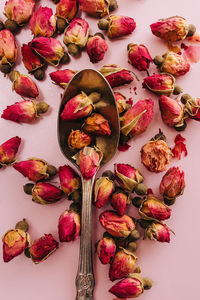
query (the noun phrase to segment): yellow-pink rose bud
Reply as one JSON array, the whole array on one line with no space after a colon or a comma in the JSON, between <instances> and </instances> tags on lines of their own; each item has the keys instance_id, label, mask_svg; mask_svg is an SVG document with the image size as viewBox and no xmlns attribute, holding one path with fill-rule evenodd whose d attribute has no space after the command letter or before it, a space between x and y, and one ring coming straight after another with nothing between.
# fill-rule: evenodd
<instances>
[{"instance_id":1,"label":"yellow-pink rose bud","mask_svg":"<svg viewBox=\"0 0 200 300\"><path fill-rule=\"evenodd\" d=\"M95 17L102 17L108 14L109 14L109 10L113 10L117 8L118 7L116 1L104 0L79 0L80 10L87 13L88 14ZM111 6L112 4L112 8Z\"/></svg>"},{"instance_id":2,"label":"yellow-pink rose bud","mask_svg":"<svg viewBox=\"0 0 200 300\"><path fill-rule=\"evenodd\" d=\"M97 179L94 184L94 193L93 201L96 207L99 208L103 207L108 201L114 190L114 182L107 177L101 177Z\"/></svg>"},{"instance_id":3,"label":"yellow-pink rose bud","mask_svg":"<svg viewBox=\"0 0 200 300\"><path fill-rule=\"evenodd\" d=\"M99 135L107 135L107 136L111 134L111 130L108 121L100 114L98 113L94 113L90 116L86 118L83 129L88 133L90 134Z\"/></svg>"},{"instance_id":4,"label":"yellow-pink rose bud","mask_svg":"<svg viewBox=\"0 0 200 300\"><path fill-rule=\"evenodd\" d=\"M114 92L115 99L117 103L117 106L119 114L120 114L125 111L126 107L127 109L126 97L120 93L118 92Z\"/></svg>"},{"instance_id":5,"label":"yellow-pink rose bud","mask_svg":"<svg viewBox=\"0 0 200 300\"><path fill-rule=\"evenodd\" d=\"M18 50L15 38L11 32L11 31L7 29L4 29L0 31L0 68L1 72L5 73L5 74L10 72L17 58L18 54Z\"/></svg>"},{"instance_id":6,"label":"yellow-pink rose bud","mask_svg":"<svg viewBox=\"0 0 200 300\"><path fill-rule=\"evenodd\" d=\"M67 196L69 195L80 187L80 178L76 172L68 165L64 165L64 166L59 167L58 173L60 180L61 187L64 192Z\"/></svg>"},{"instance_id":7,"label":"yellow-pink rose bud","mask_svg":"<svg viewBox=\"0 0 200 300\"><path fill-rule=\"evenodd\" d=\"M152 222L151 225L148 226L145 231L145 238L146 236L151 240L156 240L160 242L170 242L170 231L166 225L162 223L158 222Z\"/></svg>"},{"instance_id":8,"label":"yellow-pink rose bud","mask_svg":"<svg viewBox=\"0 0 200 300\"><path fill-rule=\"evenodd\" d=\"M61 215L59 219L58 230L59 234L59 238L60 242L68 242L73 241L78 238L78 237L80 233L80 214L72 210L65 210Z\"/></svg>"},{"instance_id":9,"label":"yellow-pink rose bud","mask_svg":"<svg viewBox=\"0 0 200 300\"><path fill-rule=\"evenodd\" d=\"M111 263L115 254L116 250L116 245L114 239L113 239L109 237L105 237L98 241L97 246L97 254L102 264L107 264Z\"/></svg>"},{"instance_id":10,"label":"yellow-pink rose bud","mask_svg":"<svg viewBox=\"0 0 200 300\"><path fill-rule=\"evenodd\" d=\"M127 193L126 193L121 189L117 189L112 195L110 201L111 205L117 212L120 216L122 216L124 215L127 208L127 206L130 202L129 198Z\"/></svg>"},{"instance_id":11,"label":"yellow-pink rose bud","mask_svg":"<svg viewBox=\"0 0 200 300\"><path fill-rule=\"evenodd\" d=\"M82 131L78 130L72 130L68 138L68 146L73 149L81 149L85 147L90 145L92 139L91 138L88 134Z\"/></svg>"},{"instance_id":12,"label":"yellow-pink rose bud","mask_svg":"<svg viewBox=\"0 0 200 300\"><path fill-rule=\"evenodd\" d=\"M12 138L11 138L2 144L0 146L0 168L3 166L9 165L15 162L15 157L18 150L21 142L21 138L17 136L16 136Z\"/></svg>"}]
</instances>

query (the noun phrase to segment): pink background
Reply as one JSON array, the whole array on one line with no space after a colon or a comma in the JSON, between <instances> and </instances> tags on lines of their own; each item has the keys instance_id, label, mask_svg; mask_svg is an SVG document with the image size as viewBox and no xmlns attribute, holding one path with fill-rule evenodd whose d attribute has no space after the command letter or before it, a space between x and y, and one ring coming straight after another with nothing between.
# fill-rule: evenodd
<instances>
[{"instance_id":1,"label":"pink background","mask_svg":"<svg viewBox=\"0 0 200 300\"><path fill-rule=\"evenodd\" d=\"M180 300L196 299L199 292L199 250L200 240L198 231L200 225L199 212L200 208L199 195L199 170L200 160L199 153L200 123L190 120L186 129L182 134L187 139L188 156L183 158L179 161L174 159L170 165L181 166L185 172L186 184L184 195L180 197L172 208L172 215L167 225L173 229L176 235L172 235L170 244L164 244L147 240L139 240L137 254L138 258L137 265L141 267L143 276L151 277L154 282L153 288L140 296L141 300L173 299ZM7 264L3 262L1 249L0 251L0 266L1 298L8 300L36 300L46 299L51 300L74 300L76 294L74 282L78 263L79 240L66 244L61 244L59 249L43 263L36 265L22 254ZM70 64L61 67L78 70L88 67L99 69L103 64L116 63L135 71L141 80L146 76L145 72L140 73L127 63L127 43L143 43L148 47L152 57L167 51L166 44L151 34L149 25L158 19L178 15L183 16L200 30L200 22L199 17L200 5L199 1L193 0L169 0L165 1L155 0L118 0L119 7L115 14L127 15L135 18L137 27L133 34L125 38L114 41L110 41L106 38L109 45L109 49L103 61L95 65L90 64L87 53L83 52L81 58L77 59L72 58ZM18 160L24 160L31 157L40 157L57 166L68 163L59 148L57 140L57 115L62 89L52 84L48 74L54 70L50 65L46 72L46 78L44 82L37 82L40 91L39 100L45 100L50 106L49 112L33 124L25 124L19 125L12 122L0 119L0 144L17 134L23 139L18 156ZM23 185L29 181L12 168L12 167L0 170L0 235L2 236L6 230L13 228L16 222L25 217L30 225L30 234L33 240L38 238L45 233L52 233L58 240L57 225L59 216L69 205L68 200L64 199L54 205L44 206L32 202L30 197L23 192ZM145 182L159 197L158 188L163 174L154 174L147 171L140 162L140 148L161 128L167 137L168 144L173 147L173 142L177 132L164 124L161 120L157 102L158 97L141 88L141 82L135 81L130 85L114 89L122 92L128 97L132 97L135 102L140 99L151 97L155 102L155 113L153 121L146 132L131 142L131 148L126 152L118 152L114 158L106 168L113 169L114 162L129 163L139 169L145 178ZM94 254L94 264L96 283L94 300L110 300L114 298L107 290L113 285L108 279L108 266L101 265ZM195 97L199 96L199 87L200 69L199 64L193 64L190 72L176 81L182 86L185 92L191 94ZM20 100L19 96L12 91L9 79L0 74L0 89L1 93L0 112L8 105ZM98 222L98 216L101 211L93 208L94 242L101 237L103 231ZM31 34L27 26L17 36L17 41L19 46L31 40ZM93 35L97 30L96 19L87 17ZM16 69L27 75L27 71L19 58L17 62ZM47 5L55 10L55 5L50 1L39 1L43 6ZM0 18L4 21L3 10L5 0L0 2ZM136 210L130 206L128 214L137 216ZM133 89L136 85L138 95L135 95ZM155 67L151 66L150 73L155 72ZM52 182L58 183L57 176ZM103 170L99 170L99 176ZM104 209L110 209L109 205Z\"/></svg>"}]
</instances>

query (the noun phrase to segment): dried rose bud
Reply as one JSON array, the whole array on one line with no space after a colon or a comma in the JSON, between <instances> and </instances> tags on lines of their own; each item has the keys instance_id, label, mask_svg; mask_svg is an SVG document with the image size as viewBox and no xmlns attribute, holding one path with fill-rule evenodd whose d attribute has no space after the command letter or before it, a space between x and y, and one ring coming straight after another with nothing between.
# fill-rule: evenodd
<instances>
[{"instance_id":1,"label":"dried rose bud","mask_svg":"<svg viewBox=\"0 0 200 300\"><path fill-rule=\"evenodd\" d=\"M99 208L103 207L108 201L114 190L114 182L107 177L101 177L97 179L94 184L94 197L93 201L96 207Z\"/></svg>"},{"instance_id":2,"label":"dried rose bud","mask_svg":"<svg viewBox=\"0 0 200 300\"><path fill-rule=\"evenodd\" d=\"M132 136L136 136L144 132L152 121L154 112L153 111L154 103L152 99L145 99L143 100L139 100L136 104L126 111L122 118L121 119L122 123L121 124L121 131L125 136L129 135Z\"/></svg>"},{"instance_id":3,"label":"dried rose bud","mask_svg":"<svg viewBox=\"0 0 200 300\"><path fill-rule=\"evenodd\" d=\"M68 138L68 146L73 149L81 149L85 147L90 145L91 141L91 137L86 133L82 131L78 130L72 130Z\"/></svg>"},{"instance_id":4,"label":"dried rose bud","mask_svg":"<svg viewBox=\"0 0 200 300\"><path fill-rule=\"evenodd\" d=\"M32 49L46 61L52 65L54 66L58 66L62 62L65 57L65 54L64 49L60 42L56 39L55 38L41 37L37 37L39 38L34 38L30 43L29 41L28 46Z\"/></svg>"},{"instance_id":5,"label":"dried rose bud","mask_svg":"<svg viewBox=\"0 0 200 300\"><path fill-rule=\"evenodd\" d=\"M183 94L181 98L181 102L184 104L185 108L185 112L186 112L188 117L198 121L200 121L200 98L195 98L197 99L192 98L189 94Z\"/></svg>"},{"instance_id":6,"label":"dried rose bud","mask_svg":"<svg viewBox=\"0 0 200 300\"><path fill-rule=\"evenodd\" d=\"M135 225L133 219L127 215L119 216L116 212L112 211L106 211L102 213L101 213L99 217L99 220L104 229L113 236L116 237L128 237L131 232L131 231L135 229Z\"/></svg>"},{"instance_id":7,"label":"dried rose bud","mask_svg":"<svg viewBox=\"0 0 200 300\"><path fill-rule=\"evenodd\" d=\"M77 71L72 70L68 69L63 69L65 70L59 70L49 73L49 75L52 81L53 81L58 85L64 88L66 87L69 82L77 72Z\"/></svg>"},{"instance_id":8,"label":"dried rose bud","mask_svg":"<svg viewBox=\"0 0 200 300\"><path fill-rule=\"evenodd\" d=\"M96 135L109 135L111 134L111 130L108 122L101 114L97 113L93 113L90 117L87 117L87 119L85 121L83 129L88 133L92 133Z\"/></svg>"},{"instance_id":9,"label":"dried rose bud","mask_svg":"<svg viewBox=\"0 0 200 300\"><path fill-rule=\"evenodd\" d=\"M134 78L129 70L126 69L114 64L110 64L112 65L104 65L100 70L100 71L107 80L111 86L112 88L118 86L125 84L128 84L134 80Z\"/></svg>"},{"instance_id":10,"label":"dried rose bud","mask_svg":"<svg viewBox=\"0 0 200 300\"><path fill-rule=\"evenodd\" d=\"M72 211L69 210L65 210L61 215L59 219L58 229L59 233L59 238L60 242L68 242L73 241L78 238L78 237L80 233L80 214L72 210Z\"/></svg>"},{"instance_id":11,"label":"dried rose bud","mask_svg":"<svg viewBox=\"0 0 200 300\"><path fill-rule=\"evenodd\" d=\"M132 192L138 183L141 183L143 180L143 178L139 171L130 165L126 164L115 164L114 166L115 174L115 178L121 187L130 192Z\"/></svg>"},{"instance_id":12,"label":"dried rose bud","mask_svg":"<svg viewBox=\"0 0 200 300\"><path fill-rule=\"evenodd\" d=\"M97 246L97 254L102 264L109 264L113 260L116 250L116 245L114 239L113 239L109 237L103 237L102 239L98 241Z\"/></svg>"},{"instance_id":13,"label":"dried rose bud","mask_svg":"<svg viewBox=\"0 0 200 300\"><path fill-rule=\"evenodd\" d=\"M134 19L130 17L121 16L117 15L109 15L108 19L107 20L103 19L99 20L98 25L99 28L103 30L107 30L107 34L109 38L114 39L112 38L117 38L125 36L132 33L135 29L136 28L136 24Z\"/></svg>"},{"instance_id":14,"label":"dried rose bud","mask_svg":"<svg viewBox=\"0 0 200 300\"><path fill-rule=\"evenodd\" d=\"M68 120L73 120L86 117L92 112L93 106L92 107L93 101L92 102L94 94L98 94L96 93L92 93L88 96L83 92L81 92L81 93L72 98L66 103L64 108L60 116L63 121Z\"/></svg>"},{"instance_id":15,"label":"dried rose bud","mask_svg":"<svg viewBox=\"0 0 200 300\"><path fill-rule=\"evenodd\" d=\"M125 96L118 92L114 92L115 99L117 103L117 106L119 114L120 114L125 111L127 107L126 98Z\"/></svg>"},{"instance_id":16,"label":"dried rose bud","mask_svg":"<svg viewBox=\"0 0 200 300\"><path fill-rule=\"evenodd\" d=\"M145 144L141 149L141 160L143 164L149 171L154 172L160 172L165 171L170 162L170 161L172 154L171 149L170 149L165 141L160 139L154 139Z\"/></svg>"},{"instance_id":17,"label":"dried rose bud","mask_svg":"<svg viewBox=\"0 0 200 300\"><path fill-rule=\"evenodd\" d=\"M166 225L159 222L154 222L149 225L145 231L145 238L146 236L151 240L156 240L160 242L170 242L170 232L167 226Z\"/></svg>"},{"instance_id":18,"label":"dried rose bud","mask_svg":"<svg viewBox=\"0 0 200 300\"><path fill-rule=\"evenodd\" d=\"M134 44L129 44L128 47L128 60L130 64L131 64L140 71L143 71L148 69L150 64L152 61L152 59L147 47L141 44L140 45Z\"/></svg>"},{"instance_id":19,"label":"dried rose bud","mask_svg":"<svg viewBox=\"0 0 200 300\"><path fill-rule=\"evenodd\" d=\"M33 14L30 20L29 25L30 29L35 37L39 36L46 37L51 37L55 33L56 27L56 19L54 14L53 16L53 11L51 8L45 7L40 6Z\"/></svg>"},{"instance_id":20,"label":"dried rose bud","mask_svg":"<svg viewBox=\"0 0 200 300\"><path fill-rule=\"evenodd\" d=\"M184 171L179 167L171 167L166 173L163 177L160 184L159 190L161 195L163 195L163 196L167 205L169 201L183 194L183 193L185 186Z\"/></svg>"},{"instance_id":21,"label":"dried rose bud","mask_svg":"<svg viewBox=\"0 0 200 300\"><path fill-rule=\"evenodd\" d=\"M16 93L23 97L34 98L36 98L39 94L38 89L36 85L32 79L28 76L21 74L17 71L12 71L9 76L9 77L13 84L12 89L15 90Z\"/></svg>"},{"instance_id":22,"label":"dried rose bud","mask_svg":"<svg viewBox=\"0 0 200 300\"><path fill-rule=\"evenodd\" d=\"M50 167L54 167L52 166L47 164L47 162L41 159L33 158L30 159L25 161L21 161L17 163L16 163L12 166L25 177L32 181L37 181L45 179L47 179L51 176L54 176L56 173L56 171L54 172L55 174L52 174L52 172L50 172Z\"/></svg>"},{"instance_id":23,"label":"dried rose bud","mask_svg":"<svg viewBox=\"0 0 200 300\"><path fill-rule=\"evenodd\" d=\"M16 102L15 104L8 106L7 106L6 110L5 108L2 115L0 117L4 119L13 121L17 123L23 122L24 123L29 123L37 119L39 115L39 114L44 113L47 111L49 106L44 102L41 102L37 104L36 105L35 101L28 100L24 100L25 101Z\"/></svg>"},{"instance_id":24,"label":"dried rose bud","mask_svg":"<svg viewBox=\"0 0 200 300\"><path fill-rule=\"evenodd\" d=\"M21 138L17 136L16 136L12 138L11 138L2 144L0 146L0 168L3 166L13 164L15 161L15 157L18 150L21 142Z\"/></svg>"},{"instance_id":25,"label":"dried rose bud","mask_svg":"<svg viewBox=\"0 0 200 300\"><path fill-rule=\"evenodd\" d=\"M43 234L45 235L39 238L40 239L35 240L29 248L30 257L35 264L37 264L43 261L49 257L52 253L56 251L56 250L59 246L58 242L53 238L52 234Z\"/></svg>"},{"instance_id":26,"label":"dried rose bud","mask_svg":"<svg viewBox=\"0 0 200 300\"><path fill-rule=\"evenodd\" d=\"M119 279L120 279L126 276L130 273L134 271L136 259L137 259L133 252L131 252L128 250L120 247L120 249L116 254L110 266L109 273L109 277L111 281L113 281Z\"/></svg>"},{"instance_id":27,"label":"dried rose bud","mask_svg":"<svg viewBox=\"0 0 200 300\"><path fill-rule=\"evenodd\" d=\"M80 170L84 179L88 180L92 178L97 171L100 165L100 163L102 159L103 154L102 153L99 149L96 148L94 149L90 147L84 147L82 151L81 149L73 158L76 160L76 164L80 167Z\"/></svg>"},{"instance_id":28,"label":"dried rose bud","mask_svg":"<svg viewBox=\"0 0 200 300\"><path fill-rule=\"evenodd\" d=\"M171 209L166 205L158 199L152 195L147 195L145 199L142 203L139 209L139 213L142 219L151 220L156 219L154 220L159 220L159 221L168 219L171 215Z\"/></svg>"},{"instance_id":29,"label":"dried rose bud","mask_svg":"<svg viewBox=\"0 0 200 300\"><path fill-rule=\"evenodd\" d=\"M58 172L58 173L60 181L61 187L63 191L67 196L69 195L76 190L79 189L80 185L80 178L76 172L68 165L66 165L59 167Z\"/></svg>"},{"instance_id":30,"label":"dried rose bud","mask_svg":"<svg viewBox=\"0 0 200 300\"><path fill-rule=\"evenodd\" d=\"M86 47L87 53L92 63L96 63L102 60L103 59L105 54L108 49L108 46L102 34L102 37L101 34L98 33L93 36L89 36Z\"/></svg>"},{"instance_id":31,"label":"dried rose bud","mask_svg":"<svg viewBox=\"0 0 200 300\"><path fill-rule=\"evenodd\" d=\"M89 26L88 22L83 19L79 18L74 18L76 19L73 19L69 26L66 29L64 33L63 42L68 46L68 50L69 54L73 55L77 55L80 51L80 47L81 48L85 47L88 39L89 31Z\"/></svg>"},{"instance_id":32,"label":"dried rose bud","mask_svg":"<svg viewBox=\"0 0 200 300\"><path fill-rule=\"evenodd\" d=\"M127 208L127 206L130 202L130 200L127 194L121 189L117 189L117 191L113 193L111 198L110 201L111 205L117 212L120 216L122 216L124 215Z\"/></svg>"},{"instance_id":33,"label":"dried rose bud","mask_svg":"<svg viewBox=\"0 0 200 300\"><path fill-rule=\"evenodd\" d=\"M118 7L116 0L79 0L80 10L87 13L88 14L95 17L102 17L110 13L108 12L115 9Z\"/></svg>"},{"instance_id":34,"label":"dried rose bud","mask_svg":"<svg viewBox=\"0 0 200 300\"><path fill-rule=\"evenodd\" d=\"M0 31L0 68L1 72L6 74L10 72L17 58L18 54L18 50L15 38L11 32L10 31L10 30L5 29Z\"/></svg>"},{"instance_id":35,"label":"dried rose bud","mask_svg":"<svg viewBox=\"0 0 200 300\"><path fill-rule=\"evenodd\" d=\"M67 25L76 15L78 10L78 1L76 0L60 0L56 7L57 27L57 32L59 33L63 33Z\"/></svg>"}]
</instances>

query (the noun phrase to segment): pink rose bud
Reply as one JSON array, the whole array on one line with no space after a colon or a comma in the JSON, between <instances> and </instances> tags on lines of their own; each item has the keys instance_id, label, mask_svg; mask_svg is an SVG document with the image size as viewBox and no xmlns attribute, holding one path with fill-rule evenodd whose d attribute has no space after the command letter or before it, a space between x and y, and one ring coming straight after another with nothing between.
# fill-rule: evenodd
<instances>
[{"instance_id":1,"label":"pink rose bud","mask_svg":"<svg viewBox=\"0 0 200 300\"><path fill-rule=\"evenodd\" d=\"M143 82L143 87L158 95L162 95L163 94L167 96L169 96L174 92L175 84L174 86L175 80L175 79L172 75L168 74L154 74L154 75L146 77Z\"/></svg>"},{"instance_id":2,"label":"pink rose bud","mask_svg":"<svg viewBox=\"0 0 200 300\"><path fill-rule=\"evenodd\" d=\"M73 157L76 161L76 163L80 168L80 170L84 179L88 180L92 178L94 176L98 169L103 156L102 152L98 149L97 148L93 149L92 147L85 147Z\"/></svg>"},{"instance_id":3,"label":"pink rose bud","mask_svg":"<svg viewBox=\"0 0 200 300\"><path fill-rule=\"evenodd\" d=\"M10 79L13 83L12 89L15 90L16 93L23 97L34 98L36 98L39 94L38 89L36 85L32 79L28 76L21 74L17 71L12 71L9 76Z\"/></svg>"},{"instance_id":4,"label":"pink rose bud","mask_svg":"<svg viewBox=\"0 0 200 300\"><path fill-rule=\"evenodd\" d=\"M43 261L49 257L52 253L56 251L56 250L59 246L58 242L53 238L52 234L43 234L45 235L39 238L40 239L35 240L29 249L29 251L32 261L36 264L37 264Z\"/></svg>"},{"instance_id":5,"label":"pink rose bud","mask_svg":"<svg viewBox=\"0 0 200 300\"><path fill-rule=\"evenodd\" d=\"M141 44L140 45L134 44L129 44L128 47L128 60L130 64L131 64L140 71L144 71L148 69L150 64L152 61L151 55L150 55L148 50L147 47Z\"/></svg>"},{"instance_id":6,"label":"pink rose bud","mask_svg":"<svg viewBox=\"0 0 200 300\"><path fill-rule=\"evenodd\" d=\"M11 138L2 144L0 146L0 169L2 166L9 165L15 162L15 157L18 150L21 142L21 138L17 136Z\"/></svg>"},{"instance_id":7,"label":"pink rose bud","mask_svg":"<svg viewBox=\"0 0 200 300\"><path fill-rule=\"evenodd\" d=\"M167 202L183 194L183 193L185 186L184 171L179 167L171 167L166 173L163 177L160 184L159 190L161 195L163 195L166 204L168 204Z\"/></svg>"},{"instance_id":8,"label":"pink rose bud","mask_svg":"<svg viewBox=\"0 0 200 300\"><path fill-rule=\"evenodd\" d=\"M18 54L18 50L15 38L11 32L10 31L10 30L5 29L0 31L0 71L6 74L10 72L17 58Z\"/></svg>"},{"instance_id":9,"label":"pink rose bud","mask_svg":"<svg viewBox=\"0 0 200 300\"><path fill-rule=\"evenodd\" d=\"M114 173L117 181L121 187L130 192L132 192L138 183L139 183L143 182L143 178L139 171L130 165L126 164L115 164L114 167L115 172Z\"/></svg>"},{"instance_id":10,"label":"pink rose bud","mask_svg":"<svg viewBox=\"0 0 200 300\"><path fill-rule=\"evenodd\" d=\"M117 191L113 193L111 198L110 201L111 205L117 212L120 216L122 216L124 215L127 208L127 206L130 202L128 195L121 189L117 189Z\"/></svg>"},{"instance_id":11,"label":"pink rose bud","mask_svg":"<svg viewBox=\"0 0 200 300\"><path fill-rule=\"evenodd\" d=\"M101 19L98 23L98 27L103 30L107 30L107 34L110 39L122 37L132 33L135 29L136 28L136 24L134 19L130 17L121 16L117 15L110 15L107 20L105 19Z\"/></svg>"},{"instance_id":12,"label":"pink rose bud","mask_svg":"<svg viewBox=\"0 0 200 300\"><path fill-rule=\"evenodd\" d=\"M154 103L152 99L145 99L143 100L139 100L136 104L126 111L124 115L121 118L122 123L121 124L121 131L125 136L129 135L132 136L136 136L142 133L147 129L153 118L153 113Z\"/></svg>"},{"instance_id":13,"label":"pink rose bud","mask_svg":"<svg viewBox=\"0 0 200 300\"><path fill-rule=\"evenodd\" d=\"M102 60L103 60L105 54L108 49L108 46L102 34L100 33L98 33L93 36L89 36L86 47L87 53L92 63L97 63Z\"/></svg>"},{"instance_id":14,"label":"pink rose bud","mask_svg":"<svg viewBox=\"0 0 200 300\"><path fill-rule=\"evenodd\" d=\"M184 18L177 16L168 18L164 19L161 19L157 22L150 25L152 33L156 36L169 42L175 42L180 40L184 40L187 36L188 32L188 25L187 21Z\"/></svg>"},{"instance_id":15,"label":"pink rose bud","mask_svg":"<svg viewBox=\"0 0 200 300\"><path fill-rule=\"evenodd\" d=\"M46 37L51 37L55 33L56 27L56 19L54 14L53 16L53 11L51 8L45 7L40 6L33 14L30 20L29 25L30 29L35 37L39 36Z\"/></svg>"},{"instance_id":16,"label":"pink rose bud","mask_svg":"<svg viewBox=\"0 0 200 300\"><path fill-rule=\"evenodd\" d=\"M114 190L114 182L107 177L101 177L97 179L94 184L94 193L93 201L96 207L99 208L103 207L108 201Z\"/></svg>"},{"instance_id":17,"label":"pink rose bud","mask_svg":"<svg viewBox=\"0 0 200 300\"><path fill-rule=\"evenodd\" d=\"M97 254L102 264L109 264L113 260L116 250L116 245L114 239L107 237L105 237L98 241L97 246Z\"/></svg>"},{"instance_id":18,"label":"pink rose bud","mask_svg":"<svg viewBox=\"0 0 200 300\"><path fill-rule=\"evenodd\" d=\"M134 79L134 78L129 70L121 68L120 66L113 64L109 65L104 65L100 70L100 71L107 80L111 86L112 88L118 86L131 83Z\"/></svg>"},{"instance_id":19,"label":"pink rose bud","mask_svg":"<svg viewBox=\"0 0 200 300\"><path fill-rule=\"evenodd\" d=\"M68 146L72 149L81 149L87 146L89 146L92 140L90 136L86 133L82 131L78 130L73 131L73 129L68 138Z\"/></svg>"},{"instance_id":20,"label":"pink rose bud","mask_svg":"<svg viewBox=\"0 0 200 300\"><path fill-rule=\"evenodd\" d=\"M101 135L105 136L106 135L111 135L111 130L108 122L101 114L97 113L93 113L91 116L87 117L86 121L85 119L84 128L83 126L84 131L85 131L90 134Z\"/></svg>"},{"instance_id":21,"label":"pink rose bud","mask_svg":"<svg viewBox=\"0 0 200 300\"><path fill-rule=\"evenodd\" d=\"M95 17L102 17L108 14L110 9L110 11L116 9L118 6L116 2L117 1L103 0L79 0L80 10L87 13L88 14Z\"/></svg>"},{"instance_id":22,"label":"pink rose bud","mask_svg":"<svg viewBox=\"0 0 200 300\"><path fill-rule=\"evenodd\" d=\"M92 98L93 93L88 96L83 92L81 92L81 93L72 98L66 103L64 108L60 116L63 121L68 120L73 120L86 117L92 112L93 106Z\"/></svg>"},{"instance_id":23,"label":"pink rose bud","mask_svg":"<svg viewBox=\"0 0 200 300\"><path fill-rule=\"evenodd\" d=\"M117 106L119 114L120 114L125 111L125 110L127 107L126 97L120 93L118 92L114 92L115 99L117 103Z\"/></svg>"},{"instance_id":24,"label":"pink rose bud","mask_svg":"<svg viewBox=\"0 0 200 300\"><path fill-rule=\"evenodd\" d=\"M56 10L57 24L57 32L59 33L63 33L64 31L64 30L71 20L76 16L78 9L78 1L76 0L60 0L57 5Z\"/></svg>"},{"instance_id":25,"label":"pink rose bud","mask_svg":"<svg viewBox=\"0 0 200 300\"><path fill-rule=\"evenodd\" d=\"M166 205L158 199L152 195L147 195L145 199L142 203L139 210L139 213L142 219L150 220L154 219L159 221L168 219L171 215L171 209Z\"/></svg>"},{"instance_id":26,"label":"pink rose bud","mask_svg":"<svg viewBox=\"0 0 200 300\"><path fill-rule=\"evenodd\" d=\"M153 222L150 226L149 225L145 231L145 238L146 236L151 240L156 240L160 242L170 242L170 231L166 225L158 222Z\"/></svg>"},{"instance_id":27,"label":"pink rose bud","mask_svg":"<svg viewBox=\"0 0 200 300\"><path fill-rule=\"evenodd\" d=\"M80 233L80 214L74 211L66 210L65 210L61 215L59 219L58 229L59 233L59 238L60 242L68 242L73 241L79 237Z\"/></svg>"},{"instance_id":28,"label":"pink rose bud","mask_svg":"<svg viewBox=\"0 0 200 300\"><path fill-rule=\"evenodd\" d=\"M33 158L30 159L25 161L21 161L17 163L16 163L12 166L25 177L32 181L37 181L45 179L47 179L51 176L53 176L56 174L56 170L55 167L52 166L47 164L47 162L41 159ZM53 167L55 169L52 171ZM54 175L53 173L54 171Z\"/></svg>"},{"instance_id":29,"label":"pink rose bud","mask_svg":"<svg viewBox=\"0 0 200 300\"><path fill-rule=\"evenodd\" d=\"M68 165L66 165L59 167L58 172L58 173L60 181L61 187L63 191L67 196L69 195L76 190L79 189L80 185L80 178L76 172Z\"/></svg>"},{"instance_id":30,"label":"pink rose bud","mask_svg":"<svg viewBox=\"0 0 200 300\"><path fill-rule=\"evenodd\" d=\"M130 273L134 271L135 267L135 263L137 258L134 254L135 253L131 252L128 250L120 247L120 249L116 254L110 266L109 273L109 277L111 281L113 281L119 279L120 279L126 276Z\"/></svg>"},{"instance_id":31,"label":"pink rose bud","mask_svg":"<svg viewBox=\"0 0 200 300\"><path fill-rule=\"evenodd\" d=\"M144 289L142 281L138 274L134 274L130 273L128 277L123 279L114 285L110 288L109 292L120 298L135 298L142 294Z\"/></svg>"},{"instance_id":32,"label":"pink rose bud","mask_svg":"<svg viewBox=\"0 0 200 300\"><path fill-rule=\"evenodd\" d=\"M65 88L69 82L77 72L77 71L72 70L68 69L63 69L65 70L59 70L49 73L49 75L52 81L56 82L55 83L63 88Z\"/></svg>"},{"instance_id":33,"label":"pink rose bud","mask_svg":"<svg viewBox=\"0 0 200 300\"><path fill-rule=\"evenodd\" d=\"M49 183L45 182L39 182L34 185L33 184L32 193L32 200L37 203L42 204L49 204L54 203L60 200L63 196L63 191L57 187ZM30 185L29 183L28 185ZM25 186L26 188L26 185Z\"/></svg>"},{"instance_id":34,"label":"pink rose bud","mask_svg":"<svg viewBox=\"0 0 200 300\"><path fill-rule=\"evenodd\" d=\"M1 118L12 121L18 123L28 123L32 122L38 118L39 114L44 113L47 111L49 106L44 102L41 102L36 105L35 101L28 100L24 100L24 101L17 102L14 104L9 106L8 105L6 109L4 109L2 116L1 114Z\"/></svg>"},{"instance_id":35,"label":"pink rose bud","mask_svg":"<svg viewBox=\"0 0 200 300\"><path fill-rule=\"evenodd\" d=\"M99 220L104 229L113 236L116 237L124 237L124 238L128 237L131 232L131 231L135 229L135 225L133 219L127 215L119 216L116 212L110 211L106 211L102 213L101 213L99 217Z\"/></svg>"}]
</instances>

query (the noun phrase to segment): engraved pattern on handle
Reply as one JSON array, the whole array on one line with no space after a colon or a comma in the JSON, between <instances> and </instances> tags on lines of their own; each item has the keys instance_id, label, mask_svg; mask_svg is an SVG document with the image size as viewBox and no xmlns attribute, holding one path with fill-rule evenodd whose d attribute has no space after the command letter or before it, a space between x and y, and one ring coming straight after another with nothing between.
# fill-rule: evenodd
<instances>
[{"instance_id":1,"label":"engraved pattern on handle","mask_svg":"<svg viewBox=\"0 0 200 300\"><path fill-rule=\"evenodd\" d=\"M76 278L76 285L77 291L76 300L93 300L93 292L95 283L93 271L92 247L92 218L91 214L92 210L92 190L94 181L94 177L90 180L86 180L82 179L82 206L81 227L80 248L78 272Z\"/></svg>"}]
</instances>

